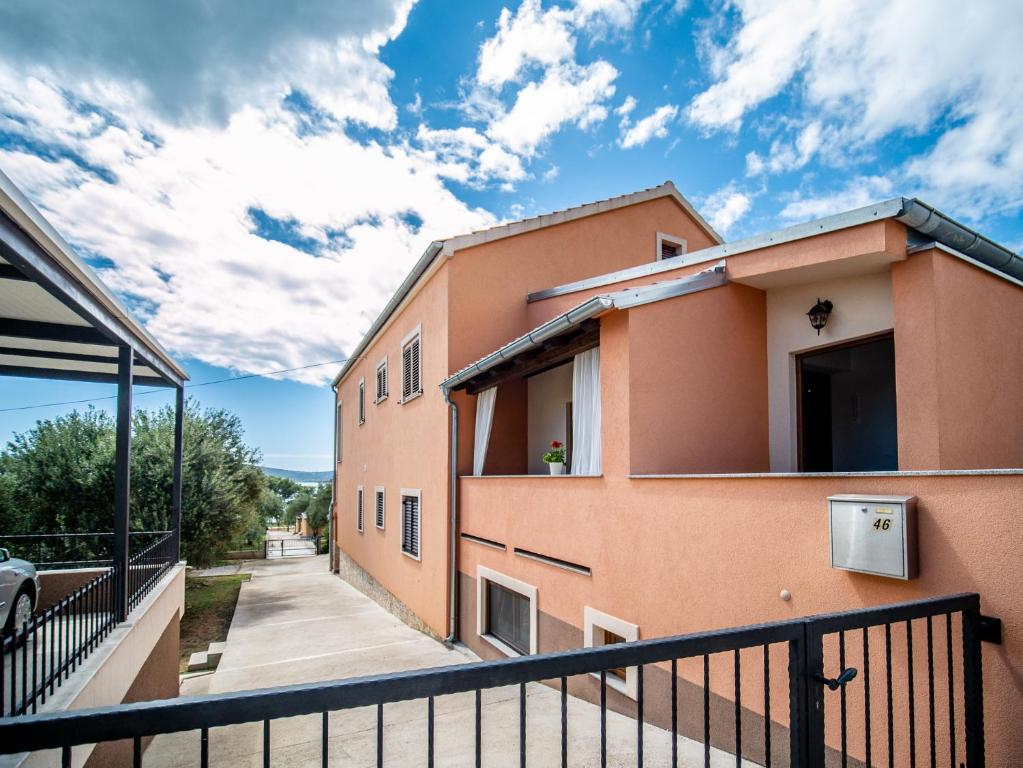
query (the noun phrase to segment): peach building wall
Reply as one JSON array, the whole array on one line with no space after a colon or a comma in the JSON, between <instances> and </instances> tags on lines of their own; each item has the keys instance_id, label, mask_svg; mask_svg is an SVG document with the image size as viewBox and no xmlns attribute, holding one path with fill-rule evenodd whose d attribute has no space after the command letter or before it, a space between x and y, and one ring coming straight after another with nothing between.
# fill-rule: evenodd
<instances>
[{"instance_id":1,"label":"peach building wall","mask_svg":"<svg viewBox=\"0 0 1023 768\"><path fill-rule=\"evenodd\" d=\"M336 501L338 519L334 534L341 549L416 614L439 636L447 636L448 496L449 410L436 383L447 376L447 265L442 265L368 349L363 358L338 385L338 400L343 401L343 444ZM421 343L423 395L401 405L401 342L416 326L421 326ZM421 489L421 561L416 561L401 552L401 526L400 489ZM388 361L390 397L374 405L376 365L386 354ZM385 486L385 530L378 530L374 523L374 488ZM366 383L366 424L358 426L357 403L358 382L363 377ZM356 531L356 487L364 488L365 522L363 534Z\"/></svg>"},{"instance_id":2,"label":"peach building wall","mask_svg":"<svg viewBox=\"0 0 1023 768\"><path fill-rule=\"evenodd\" d=\"M939 467L945 469L1023 467L1023 359L1023 289L939 250L935 249L912 255L907 262L894 266L897 384L899 395L899 448L906 453L905 469Z\"/></svg>"},{"instance_id":3,"label":"peach building wall","mask_svg":"<svg viewBox=\"0 0 1023 768\"><path fill-rule=\"evenodd\" d=\"M631 424L628 434L631 449L630 472L641 474L693 472L741 472L768 471L767 361L765 292L738 283L630 309L627 359L602 355L602 365L627 365Z\"/></svg>"},{"instance_id":4,"label":"peach building wall","mask_svg":"<svg viewBox=\"0 0 1023 768\"><path fill-rule=\"evenodd\" d=\"M525 297L529 291L654 260L658 230L687 238L691 249L711 245L711 239L672 198L664 197L457 251L424 279L339 384L337 400L343 402L342 437L343 453L338 472L335 537L341 550L416 614L439 636L447 636L449 501L448 488L449 410L437 385L452 372L528 330ZM525 423L527 402L525 384L508 384L499 391L492 441L487 461L488 471L515 474L526 472L526 430L506 427ZM417 324L422 326L423 396L400 406L400 342ZM422 561L414 561L400 552L400 489L422 489ZM471 472L475 398L457 392L453 398L459 405L459 472ZM379 404L373 404L376 365L387 354L391 397ZM373 526L374 488L380 484L386 488L386 526L383 532ZM364 533L355 531L356 487L364 488L365 520ZM366 381L366 425L357 425L358 380Z\"/></svg>"}]
</instances>

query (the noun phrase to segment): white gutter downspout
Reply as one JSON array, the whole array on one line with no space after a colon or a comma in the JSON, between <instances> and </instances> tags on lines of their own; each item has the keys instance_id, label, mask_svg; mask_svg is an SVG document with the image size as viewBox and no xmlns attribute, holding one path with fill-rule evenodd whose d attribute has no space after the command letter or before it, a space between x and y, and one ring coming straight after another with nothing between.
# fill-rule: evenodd
<instances>
[{"instance_id":1,"label":"white gutter downspout","mask_svg":"<svg viewBox=\"0 0 1023 768\"><path fill-rule=\"evenodd\" d=\"M459 594L457 581L458 577L457 563L458 509L457 491L458 427L458 406L450 397L451 389L442 386L443 396L450 409L451 415L451 442L449 487L450 509L450 528L449 551L450 564L449 573L449 635L443 641L452 646L457 639L457 625L459 610L458 600Z\"/></svg>"}]
</instances>

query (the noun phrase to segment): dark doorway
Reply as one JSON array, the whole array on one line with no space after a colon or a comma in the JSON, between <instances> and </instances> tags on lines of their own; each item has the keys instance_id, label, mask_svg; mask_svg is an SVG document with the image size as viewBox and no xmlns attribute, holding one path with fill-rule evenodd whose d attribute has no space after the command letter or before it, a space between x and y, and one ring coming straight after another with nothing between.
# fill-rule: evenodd
<instances>
[{"instance_id":1,"label":"dark doorway","mask_svg":"<svg viewBox=\"0 0 1023 768\"><path fill-rule=\"evenodd\" d=\"M838 346L798 357L800 464L800 472L818 472L885 471L898 469L894 347L893 336L889 333L884 336Z\"/></svg>"}]
</instances>

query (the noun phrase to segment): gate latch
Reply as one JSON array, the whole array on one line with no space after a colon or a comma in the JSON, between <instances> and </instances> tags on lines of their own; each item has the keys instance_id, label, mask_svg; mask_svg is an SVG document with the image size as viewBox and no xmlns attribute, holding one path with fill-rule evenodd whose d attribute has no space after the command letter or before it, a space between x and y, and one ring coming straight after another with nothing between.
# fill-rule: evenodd
<instances>
[{"instance_id":1,"label":"gate latch","mask_svg":"<svg viewBox=\"0 0 1023 768\"><path fill-rule=\"evenodd\" d=\"M835 691L844 686L856 677L858 673L857 668L847 668L842 670L838 677L833 679L824 677L821 673L814 674L814 679L818 682L828 687L831 691Z\"/></svg>"}]
</instances>

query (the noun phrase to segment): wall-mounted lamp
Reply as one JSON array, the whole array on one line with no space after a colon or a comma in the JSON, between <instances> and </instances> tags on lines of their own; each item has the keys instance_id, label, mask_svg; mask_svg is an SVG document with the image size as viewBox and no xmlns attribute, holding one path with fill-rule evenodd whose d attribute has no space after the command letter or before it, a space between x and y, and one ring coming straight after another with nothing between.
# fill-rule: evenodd
<instances>
[{"instance_id":1,"label":"wall-mounted lamp","mask_svg":"<svg viewBox=\"0 0 1023 768\"><path fill-rule=\"evenodd\" d=\"M819 337L821 330L826 326L829 317L833 309L833 303L828 300L822 300L818 298L817 303L806 313L809 318L811 326L816 330Z\"/></svg>"}]
</instances>

